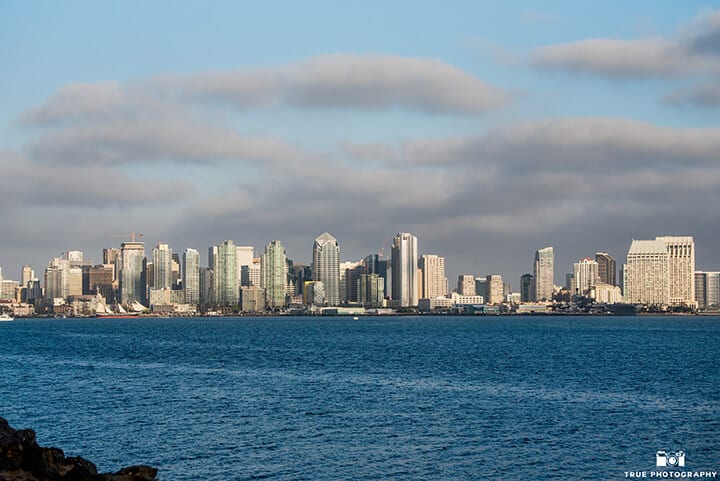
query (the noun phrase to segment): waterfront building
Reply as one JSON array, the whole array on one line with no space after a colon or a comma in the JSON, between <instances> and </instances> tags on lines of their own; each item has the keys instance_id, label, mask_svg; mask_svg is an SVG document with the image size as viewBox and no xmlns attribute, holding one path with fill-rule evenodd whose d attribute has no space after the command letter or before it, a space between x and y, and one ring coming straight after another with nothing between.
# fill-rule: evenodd
<instances>
[{"instance_id":1,"label":"waterfront building","mask_svg":"<svg viewBox=\"0 0 720 481\"><path fill-rule=\"evenodd\" d=\"M591 287L599 283L600 279L598 274L599 270L599 263L590 258L584 258L574 264L574 271L572 277L572 282L570 290L571 294L582 296L587 294Z\"/></svg>"},{"instance_id":2,"label":"waterfront building","mask_svg":"<svg viewBox=\"0 0 720 481\"><path fill-rule=\"evenodd\" d=\"M461 295L468 296L472 296L478 293L476 286L475 277L472 275L465 274L463 275L459 275L458 278L456 292ZM484 295L485 290L483 290L481 295Z\"/></svg>"},{"instance_id":3,"label":"waterfront building","mask_svg":"<svg viewBox=\"0 0 720 481\"><path fill-rule=\"evenodd\" d=\"M421 287L420 294L422 298L433 298L447 295L448 281L445 272L445 258L434 254L424 254L419 261L419 267L421 271Z\"/></svg>"},{"instance_id":4,"label":"waterfront building","mask_svg":"<svg viewBox=\"0 0 720 481\"><path fill-rule=\"evenodd\" d=\"M595 260L598 264L598 272L599 282L611 285L617 285L616 278L616 260L610 254L602 252L597 252L595 255Z\"/></svg>"},{"instance_id":5,"label":"waterfront building","mask_svg":"<svg viewBox=\"0 0 720 481\"><path fill-rule=\"evenodd\" d=\"M110 264L101 264L93 266L88 269L88 277L87 292L83 293L91 295L98 294L104 298L107 303L112 304L116 302L113 283L114 271L114 265Z\"/></svg>"},{"instance_id":6,"label":"waterfront building","mask_svg":"<svg viewBox=\"0 0 720 481\"><path fill-rule=\"evenodd\" d=\"M409 233L399 233L393 238L391 259L392 265L392 298L399 302L400 307L417 306L418 302L417 281L417 262L418 258L417 253L417 238L413 235Z\"/></svg>"},{"instance_id":7,"label":"waterfront building","mask_svg":"<svg viewBox=\"0 0 720 481\"><path fill-rule=\"evenodd\" d=\"M377 308L383 306L384 294L384 279L377 274L360 274L358 290L359 296L358 302L367 308Z\"/></svg>"},{"instance_id":8,"label":"waterfront building","mask_svg":"<svg viewBox=\"0 0 720 481\"><path fill-rule=\"evenodd\" d=\"M27 287L28 283L35 279L35 275L34 271L30 265L24 265L21 270L21 287ZM1 275L0 280L2 280Z\"/></svg>"},{"instance_id":9,"label":"waterfront building","mask_svg":"<svg viewBox=\"0 0 720 481\"><path fill-rule=\"evenodd\" d=\"M356 262L342 262L340 265L340 285L341 303L358 303L358 298L359 280L361 275L366 271L362 261L358 261Z\"/></svg>"},{"instance_id":10,"label":"waterfront building","mask_svg":"<svg viewBox=\"0 0 720 481\"><path fill-rule=\"evenodd\" d=\"M215 304L221 306L232 306L238 303L239 292L237 268L236 255L237 251L233 240L225 240L222 244L218 245L213 252L213 262L212 266L213 274L213 291Z\"/></svg>"},{"instance_id":11,"label":"waterfront building","mask_svg":"<svg viewBox=\"0 0 720 481\"><path fill-rule=\"evenodd\" d=\"M303 304L307 306L314 306L318 307L326 304L326 295L323 281L305 281L303 289Z\"/></svg>"},{"instance_id":12,"label":"waterfront building","mask_svg":"<svg viewBox=\"0 0 720 481\"><path fill-rule=\"evenodd\" d=\"M287 275L287 262L285 249L280 241L274 240L266 245L264 254L261 257L261 280L263 289L265 290L266 302L267 307L274 310L283 308L285 305L285 291Z\"/></svg>"},{"instance_id":13,"label":"waterfront building","mask_svg":"<svg viewBox=\"0 0 720 481\"><path fill-rule=\"evenodd\" d=\"M551 301L554 288L554 250L552 246L549 246L538 250L535 252L534 271L535 295L533 300L538 301Z\"/></svg>"},{"instance_id":14,"label":"waterfront building","mask_svg":"<svg viewBox=\"0 0 720 481\"><path fill-rule=\"evenodd\" d=\"M251 264L246 266L242 266L241 275L241 286L252 286L261 287L261 263L260 258L254 258Z\"/></svg>"},{"instance_id":15,"label":"waterfront building","mask_svg":"<svg viewBox=\"0 0 720 481\"><path fill-rule=\"evenodd\" d=\"M313 261L312 265L313 275L313 280L322 282L326 301L329 306L340 306L340 248L337 239L327 232L325 232L317 237L313 245Z\"/></svg>"},{"instance_id":16,"label":"waterfront building","mask_svg":"<svg viewBox=\"0 0 720 481\"><path fill-rule=\"evenodd\" d=\"M200 303L200 266L199 251L192 248L188 248L183 252L182 273L182 282L184 293L185 303L192 305L196 305Z\"/></svg>"},{"instance_id":17,"label":"waterfront building","mask_svg":"<svg viewBox=\"0 0 720 481\"><path fill-rule=\"evenodd\" d=\"M504 286L501 275L497 274L491 274L486 276L486 285L485 302L489 304L501 304L504 300Z\"/></svg>"},{"instance_id":18,"label":"waterfront building","mask_svg":"<svg viewBox=\"0 0 720 481\"><path fill-rule=\"evenodd\" d=\"M171 289L176 290L181 290L182 286L181 271L181 264L180 257L178 253L172 253L171 260Z\"/></svg>"},{"instance_id":19,"label":"waterfront building","mask_svg":"<svg viewBox=\"0 0 720 481\"><path fill-rule=\"evenodd\" d=\"M599 303L614 304L623 302L623 299L621 291L619 287L603 283L598 283L589 288L588 293L588 297Z\"/></svg>"},{"instance_id":20,"label":"waterfront building","mask_svg":"<svg viewBox=\"0 0 720 481\"><path fill-rule=\"evenodd\" d=\"M120 256L119 282L120 298L121 303L128 305L134 302L138 302L141 304L146 304L146 278L144 246L143 242L130 241L121 243Z\"/></svg>"},{"instance_id":21,"label":"waterfront building","mask_svg":"<svg viewBox=\"0 0 720 481\"><path fill-rule=\"evenodd\" d=\"M265 293L263 289L255 285L249 286L242 286L240 290L240 308L242 312L262 312L265 308Z\"/></svg>"},{"instance_id":22,"label":"waterfront building","mask_svg":"<svg viewBox=\"0 0 720 481\"><path fill-rule=\"evenodd\" d=\"M670 300L669 256L666 243L656 238L656 240L633 240L627 255L627 261L624 267L625 284L624 289L624 298L627 303L635 303L651 305L668 305Z\"/></svg>"},{"instance_id":23,"label":"waterfront building","mask_svg":"<svg viewBox=\"0 0 720 481\"><path fill-rule=\"evenodd\" d=\"M521 276L520 285L520 292L521 302L530 302L534 301L534 275L527 273Z\"/></svg>"},{"instance_id":24,"label":"waterfront building","mask_svg":"<svg viewBox=\"0 0 720 481\"><path fill-rule=\"evenodd\" d=\"M711 272L697 271L695 274L695 299L698 309L715 309L720 308L720 272Z\"/></svg>"},{"instance_id":25,"label":"waterfront building","mask_svg":"<svg viewBox=\"0 0 720 481\"><path fill-rule=\"evenodd\" d=\"M246 285L250 284L243 284L243 280L242 273L244 268L248 268L253 265L254 259L254 247L250 246L236 246L236 258L238 278L239 286Z\"/></svg>"},{"instance_id":26,"label":"waterfront building","mask_svg":"<svg viewBox=\"0 0 720 481\"><path fill-rule=\"evenodd\" d=\"M206 306L212 304L213 300L212 290L213 278L213 273L211 267L200 267L199 270L199 301L201 305Z\"/></svg>"},{"instance_id":27,"label":"waterfront building","mask_svg":"<svg viewBox=\"0 0 720 481\"><path fill-rule=\"evenodd\" d=\"M167 243L158 243L152 251L152 287L155 289L169 289L172 284L172 250Z\"/></svg>"},{"instance_id":28,"label":"waterfront building","mask_svg":"<svg viewBox=\"0 0 720 481\"><path fill-rule=\"evenodd\" d=\"M694 278L695 268L695 248L693 236L662 236L655 239L664 242L668 253L669 299L669 305L679 306L683 305L691 307L696 307L695 298Z\"/></svg>"},{"instance_id":29,"label":"waterfront building","mask_svg":"<svg viewBox=\"0 0 720 481\"><path fill-rule=\"evenodd\" d=\"M18 301L18 291L20 287L20 283L21 282L7 279L5 279L0 282L0 300L7 301Z\"/></svg>"}]
</instances>

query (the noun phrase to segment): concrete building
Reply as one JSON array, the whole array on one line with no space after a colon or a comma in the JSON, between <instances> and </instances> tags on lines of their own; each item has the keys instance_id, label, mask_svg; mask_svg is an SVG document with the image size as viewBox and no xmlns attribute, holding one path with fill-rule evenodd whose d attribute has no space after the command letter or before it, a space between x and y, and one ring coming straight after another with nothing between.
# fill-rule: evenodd
<instances>
[{"instance_id":1,"label":"concrete building","mask_svg":"<svg viewBox=\"0 0 720 481\"><path fill-rule=\"evenodd\" d=\"M475 278L473 275L463 274L465 275L459 275L458 278L456 291L459 295L468 296L473 296L477 294ZM485 291L482 291L481 295L484 295Z\"/></svg>"},{"instance_id":2,"label":"concrete building","mask_svg":"<svg viewBox=\"0 0 720 481\"><path fill-rule=\"evenodd\" d=\"M420 296L423 298L433 298L447 295L447 287L448 281L445 272L445 258L434 254L424 254L419 261L419 267L421 271L421 287Z\"/></svg>"},{"instance_id":3,"label":"concrete building","mask_svg":"<svg viewBox=\"0 0 720 481\"><path fill-rule=\"evenodd\" d=\"M627 261L624 267L625 282L623 296L627 303L664 306L669 304L670 298L669 257L667 247L664 241L657 240L633 240L627 255Z\"/></svg>"},{"instance_id":4,"label":"concrete building","mask_svg":"<svg viewBox=\"0 0 720 481\"><path fill-rule=\"evenodd\" d=\"M488 304L501 304L504 300L504 284L501 275L497 274L491 274L486 276L486 285L485 302Z\"/></svg>"},{"instance_id":5,"label":"concrete building","mask_svg":"<svg viewBox=\"0 0 720 481\"><path fill-rule=\"evenodd\" d=\"M693 236L662 236L655 239L665 243L668 254L669 296L669 304L675 306L683 306L696 307L695 296L694 278L695 270L695 248Z\"/></svg>"},{"instance_id":6,"label":"concrete building","mask_svg":"<svg viewBox=\"0 0 720 481\"><path fill-rule=\"evenodd\" d=\"M554 250L552 245L538 250L535 252L534 271L535 294L534 301L551 301L554 288Z\"/></svg>"},{"instance_id":7,"label":"concrete building","mask_svg":"<svg viewBox=\"0 0 720 481\"><path fill-rule=\"evenodd\" d=\"M695 274L695 300L699 309L716 309L720 308L720 272L711 272L697 271Z\"/></svg>"},{"instance_id":8,"label":"concrete building","mask_svg":"<svg viewBox=\"0 0 720 481\"><path fill-rule=\"evenodd\" d=\"M340 265L340 288L341 302L342 304L349 303L351 304L359 302L359 284L360 276L366 271L362 261L356 261L354 262L342 262Z\"/></svg>"},{"instance_id":9,"label":"concrete building","mask_svg":"<svg viewBox=\"0 0 720 481\"><path fill-rule=\"evenodd\" d=\"M265 293L263 289L253 285L251 286L242 286L240 290L240 307L242 312L261 312L265 310Z\"/></svg>"},{"instance_id":10,"label":"concrete building","mask_svg":"<svg viewBox=\"0 0 720 481\"><path fill-rule=\"evenodd\" d=\"M619 287L603 283L597 283L588 290L588 297L599 303L614 304L623 302L623 299L621 291Z\"/></svg>"},{"instance_id":11,"label":"concrete building","mask_svg":"<svg viewBox=\"0 0 720 481\"><path fill-rule=\"evenodd\" d=\"M571 294L581 296L583 296L587 294L591 287L596 285L600 282L599 273L599 263L590 258L584 258L574 264L574 271L571 280L572 284L570 290Z\"/></svg>"},{"instance_id":12,"label":"concrete building","mask_svg":"<svg viewBox=\"0 0 720 481\"><path fill-rule=\"evenodd\" d=\"M611 285L618 285L616 275L617 270L616 261L612 256L607 253L601 252L597 252L595 255L595 260L598 264L598 270L599 282Z\"/></svg>"},{"instance_id":13,"label":"concrete building","mask_svg":"<svg viewBox=\"0 0 720 481\"><path fill-rule=\"evenodd\" d=\"M313 280L323 282L325 298L328 306L340 306L340 248L337 239L327 232L325 232L317 237L313 245L313 261L312 266L313 276Z\"/></svg>"},{"instance_id":14,"label":"concrete building","mask_svg":"<svg viewBox=\"0 0 720 481\"><path fill-rule=\"evenodd\" d=\"M399 302L400 307L418 306L417 278L416 280L418 255L417 238L413 235L409 233L399 233L393 238L391 259L392 263L392 298Z\"/></svg>"}]
</instances>

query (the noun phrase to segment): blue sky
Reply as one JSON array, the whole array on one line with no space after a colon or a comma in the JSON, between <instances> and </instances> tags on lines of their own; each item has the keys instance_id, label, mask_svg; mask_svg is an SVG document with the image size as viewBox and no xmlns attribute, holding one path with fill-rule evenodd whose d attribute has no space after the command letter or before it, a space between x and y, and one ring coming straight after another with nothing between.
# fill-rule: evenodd
<instances>
[{"instance_id":1,"label":"blue sky","mask_svg":"<svg viewBox=\"0 0 720 481\"><path fill-rule=\"evenodd\" d=\"M7 199L0 209L0 221L15 228L1 232L3 277L15 278L20 266L29 262L39 272L60 250L79 249L98 262L101 248L118 244L112 234L143 230L148 245L164 239L178 252L189 246L204 249L227 238L261 249L270 239L284 240L291 258L308 263L314 237L327 229L340 240L344 259L353 260L377 250L385 238L403 230L418 234L420 252L446 255L451 282L460 273L500 273L517 288L519 275L530 269L533 250L548 244L557 246L556 283L575 261L602 249L624 259L631 239L676 234L697 236L699 268L720 269L708 246L718 242L717 215L704 208L717 198L720 93L714 86L720 74L720 15L711 2L584 2L202 2L0 1L0 157Z\"/></svg>"}]
</instances>

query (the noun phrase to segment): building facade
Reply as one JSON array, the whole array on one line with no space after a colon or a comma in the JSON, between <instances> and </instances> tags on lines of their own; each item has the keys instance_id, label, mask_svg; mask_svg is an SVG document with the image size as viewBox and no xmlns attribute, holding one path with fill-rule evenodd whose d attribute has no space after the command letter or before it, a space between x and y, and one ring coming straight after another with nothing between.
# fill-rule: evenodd
<instances>
[{"instance_id":1,"label":"building facade","mask_svg":"<svg viewBox=\"0 0 720 481\"><path fill-rule=\"evenodd\" d=\"M445 258L434 254L427 254L422 256L419 261L419 267L421 271L421 292L420 296L423 298L433 298L447 295L447 278L445 274Z\"/></svg>"},{"instance_id":2,"label":"building facade","mask_svg":"<svg viewBox=\"0 0 720 481\"><path fill-rule=\"evenodd\" d=\"M287 261L285 249L281 242L276 239L266 245L264 254L261 257L261 277L262 287L265 291L266 301L267 308L275 310L282 309L285 305L285 291L287 275Z\"/></svg>"},{"instance_id":3,"label":"building facade","mask_svg":"<svg viewBox=\"0 0 720 481\"><path fill-rule=\"evenodd\" d=\"M534 265L535 301L551 301L554 288L554 250L552 246L549 246L536 251Z\"/></svg>"},{"instance_id":4,"label":"building facade","mask_svg":"<svg viewBox=\"0 0 720 481\"><path fill-rule=\"evenodd\" d=\"M188 248L183 252L182 271L182 283L185 294L185 301L187 304L196 305L200 303L200 266L199 251L192 248Z\"/></svg>"},{"instance_id":5,"label":"building facade","mask_svg":"<svg viewBox=\"0 0 720 481\"><path fill-rule=\"evenodd\" d=\"M322 282L324 290L325 300L329 306L340 306L340 248L337 239L327 232L325 232L316 238L313 247L313 262L312 266L313 274L313 280Z\"/></svg>"},{"instance_id":6,"label":"building facade","mask_svg":"<svg viewBox=\"0 0 720 481\"><path fill-rule=\"evenodd\" d=\"M417 277L417 262L418 258L417 253L417 238L413 235L409 233L399 233L393 238L391 259L392 263L392 299L398 302L399 307L418 306Z\"/></svg>"}]
</instances>

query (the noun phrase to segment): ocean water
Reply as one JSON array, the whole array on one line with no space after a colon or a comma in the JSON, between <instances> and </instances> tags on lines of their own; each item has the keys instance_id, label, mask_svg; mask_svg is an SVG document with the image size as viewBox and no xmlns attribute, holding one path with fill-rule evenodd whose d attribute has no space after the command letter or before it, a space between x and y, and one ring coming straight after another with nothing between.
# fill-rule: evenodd
<instances>
[{"instance_id":1,"label":"ocean water","mask_svg":"<svg viewBox=\"0 0 720 481\"><path fill-rule=\"evenodd\" d=\"M720 470L720 318L707 317L458 317L369 317L354 321L348 318L227 318L84 320L21 320L0 324L0 415L17 428L35 428L41 445L62 447L67 454L87 457L104 472L139 463L158 466L160 480L284 480L625 479L625 471L655 470L656 450L685 450L687 470Z\"/></svg>"}]
</instances>

